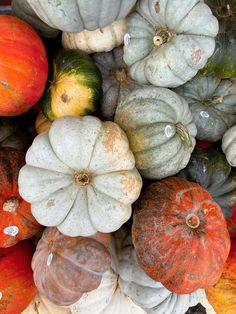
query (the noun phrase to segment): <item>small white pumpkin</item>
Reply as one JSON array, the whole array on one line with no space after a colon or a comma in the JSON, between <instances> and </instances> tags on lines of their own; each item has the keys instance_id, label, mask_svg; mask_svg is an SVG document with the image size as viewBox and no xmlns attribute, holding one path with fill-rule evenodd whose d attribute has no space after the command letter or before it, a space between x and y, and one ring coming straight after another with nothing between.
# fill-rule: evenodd
<instances>
[{"instance_id":1,"label":"small white pumpkin","mask_svg":"<svg viewBox=\"0 0 236 314\"><path fill-rule=\"evenodd\" d=\"M222 149L225 154L226 158L228 162L231 166L236 167L236 125L226 131L222 139Z\"/></svg>"},{"instance_id":2,"label":"small white pumpkin","mask_svg":"<svg viewBox=\"0 0 236 314\"><path fill-rule=\"evenodd\" d=\"M107 233L119 229L121 225L129 219L131 214L131 204L138 198L142 185L142 179L135 167L135 161L125 134L118 125L112 122L101 122L98 118L90 116L81 117L65 116L54 121L49 131L39 134L34 140L26 155L26 164L21 170L19 176L19 190L22 197L32 204L32 213L39 223L46 226L56 226L61 233L70 236L90 236L99 231Z\"/></svg>"},{"instance_id":3,"label":"small white pumpkin","mask_svg":"<svg viewBox=\"0 0 236 314\"><path fill-rule=\"evenodd\" d=\"M84 31L78 33L64 32L62 34L62 44L64 48L69 49L79 49L84 51L88 54L98 52L106 52L111 50L116 47L117 47L123 43L125 34L127 29L127 24L126 19L121 19L123 20L116 21L106 27L97 29L93 31L84 30Z\"/></svg>"}]
</instances>

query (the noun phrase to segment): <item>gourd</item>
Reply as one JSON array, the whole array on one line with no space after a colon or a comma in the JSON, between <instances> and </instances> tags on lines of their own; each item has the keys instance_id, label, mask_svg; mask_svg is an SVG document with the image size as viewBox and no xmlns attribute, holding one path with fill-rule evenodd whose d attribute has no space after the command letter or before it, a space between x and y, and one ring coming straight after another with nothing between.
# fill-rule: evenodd
<instances>
[{"instance_id":1,"label":"gourd","mask_svg":"<svg viewBox=\"0 0 236 314\"><path fill-rule=\"evenodd\" d=\"M221 208L228 225L228 229L230 233L231 237L236 237L236 221L235 217L236 213L236 169L232 168L228 163L223 153L214 149L206 149L195 148L191 156L191 158L186 168L181 171L178 175L190 181L194 181L200 185L210 193L212 197L218 204Z\"/></svg>"},{"instance_id":2,"label":"gourd","mask_svg":"<svg viewBox=\"0 0 236 314\"><path fill-rule=\"evenodd\" d=\"M45 131L48 131L50 129L52 122L46 118L44 114L40 111L35 121L35 127L37 134L39 134Z\"/></svg>"},{"instance_id":3,"label":"gourd","mask_svg":"<svg viewBox=\"0 0 236 314\"><path fill-rule=\"evenodd\" d=\"M90 57L84 52L77 50L61 50L54 60L54 70L51 84L44 94L39 103L45 116L51 121L53 121L58 118L65 115L79 115L81 116L90 114L97 110L102 94L102 81L100 73Z\"/></svg>"},{"instance_id":4,"label":"gourd","mask_svg":"<svg viewBox=\"0 0 236 314\"><path fill-rule=\"evenodd\" d=\"M26 241L23 241L10 248L0 249L0 270L1 268L0 277L0 310L1 314L12 314L21 313L28 305L35 296L37 292L33 279L33 275L31 267L31 261L34 250L34 246L30 242Z\"/></svg>"},{"instance_id":5,"label":"gourd","mask_svg":"<svg viewBox=\"0 0 236 314\"><path fill-rule=\"evenodd\" d=\"M222 149L225 154L226 158L228 162L231 166L236 167L236 124L229 129L227 130L222 139Z\"/></svg>"},{"instance_id":6,"label":"gourd","mask_svg":"<svg viewBox=\"0 0 236 314\"><path fill-rule=\"evenodd\" d=\"M175 92L184 97L188 102L193 118L193 120L197 128L197 138L201 140L205 140L213 142L220 140L225 132L233 125L236 123L236 94L234 90L233 83L229 80L221 80L214 76L205 77L197 76L195 78L175 90Z\"/></svg>"},{"instance_id":7,"label":"gourd","mask_svg":"<svg viewBox=\"0 0 236 314\"><path fill-rule=\"evenodd\" d=\"M136 0L107 0L103 1L85 0L71 0L70 2L64 1L60 1L40 0L13 0L13 5L17 6L25 13L24 18L34 26L35 21L31 17L33 11L36 16L47 25L53 28L68 32L80 32L85 29L89 30L93 30L107 26L116 20L119 20L125 17L130 11L136 2ZM36 26L42 28L37 22ZM20 16L24 16L22 12ZM30 14L30 17L27 15Z\"/></svg>"},{"instance_id":8,"label":"gourd","mask_svg":"<svg viewBox=\"0 0 236 314\"><path fill-rule=\"evenodd\" d=\"M197 74L198 70L204 67L209 57L213 54L215 47L215 37L218 32L218 21L212 14L210 9L203 1L195 0L175 0L171 1L165 0L140 0L137 11L128 17L128 31L125 39L124 56L124 61L130 68L130 74L133 79L145 84L150 83L153 85L163 87L177 87L187 82Z\"/></svg>"},{"instance_id":9,"label":"gourd","mask_svg":"<svg viewBox=\"0 0 236 314\"><path fill-rule=\"evenodd\" d=\"M123 42L125 33L126 33L127 27L126 19L121 19L123 20L115 21L104 28L100 28L93 31L84 30L84 31L78 33L74 33L62 32L62 44L64 48L69 49L79 49L89 54L92 53L109 51L116 47L120 46Z\"/></svg>"},{"instance_id":10,"label":"gourd","mask_svg":"<svg viewBox=\"0 0 236 314\"><path fill-rule=\"evenodd\" d=\"M160 282L169 290L176 293L183 294L191 293L197 289L202 288L206 288L215 284L220 277L225 262L228 256L230 247L230 240L225 220L218 204L214 202L209 193L197 184L178 177L171 177L150 184L143 192L134 209L132 231L132 239L137 256L138 263L147 275L153 279Z\"/></svg>"},{"instance_id":11,"label":"gourd","mask_svg":"<svg viewBox=\"0 0 236 314\"><path fill-rule=\"evenodd\" d=\"M141 85L137 83L130 78L128 74L128 69L127 65L123 62L123 47L119 47L114 49L110 52L96 53L93 55L93 59L96 65L99 69L102 75L103 83L102 82L103 94L103 99L101 105L100 111L102 116L105 120L114 120L115 111L117 106L125 97L128 93Z\"/></svg>"},{"instance_id":12,"label":"gourd","mask_svg":"<svg viewBox=\"0 0 236 314\"><path fill-rule=\"evenodd\" d=\"M1 61L0 72L0 96L1 100L0 111L0 116L14 116L22 114L29 110L39 99L43 93L47 77L48 66L45 49L40 38L31 26L16 17L0 15L0 27L1 31L0 40L0 57Z\"/></svg>"},{"instance_id":13,"label":"gourd","mask_svg":"<svg viewBox=\"0 0 236 314\"><path fill-rule=\"evenodd\" d=\"M159 179L176 174L187 165L195 145L196 127L192 120L192 116L187 103L184 99L168 89L152 87L147 86L136 89L128 94L118 106L115 115L115 121L127 134L130 144L131 149L134 154L137 167L143 177L151 179Z\"/></svg>"},{"instance_id":14,"label":"gourd","mask_svg":"<svg viewBox=\"0 0 236 314\"><path fill-rule=\"evenodd\" d=\"M0 188L1 192L0 203L0 247L2 248L11 246L22 240L32 237L35 234L40 230L40 226L31 213L31 205L22 199L19 194L17 181L19 172L24 163L25 153L9 148L0 148Z\"/></svg>"},{"instance_id":15,"label":"gourd","mask_svg":"<svg viewBox=\"0 0 236 314\"><path fill-rule=\"evenodd\" d=\"M109 269L111 262L110 255L107 249L107 245L110 241L110 234L93 236L93 238L77 237L68 237L63 235L55 228L46 228L40 240L37 245L36 251L32 260L32 267L34 274L34 280L39 292L48 298L52 302L58 305L67 306L71 305L81 297L83 293L91 291L98 287L102 279L102 275Z\"/></svg>"},{"instance_id":16,"label":"gourd","mask_svg":"<svg viewBox=\"0 0 236 314\"><path fill-rule=\"evenodd\" d=\"M31 210L37 221L46 226L56 226L64 234L70 236L89 236L99 231L107 233L119 229L121 225L129 219L131 214L131 205L139 196L142 184L141 178L135 167L134 156L130 150L127 138L118 125L112 122L101 122L98 118L89 116L81 117L66 116L54 121L49 131L38 135L26 155L26 165L21 169L19 177L19 187L21 196L31 203Z\"/></svg>"}]
</instances>

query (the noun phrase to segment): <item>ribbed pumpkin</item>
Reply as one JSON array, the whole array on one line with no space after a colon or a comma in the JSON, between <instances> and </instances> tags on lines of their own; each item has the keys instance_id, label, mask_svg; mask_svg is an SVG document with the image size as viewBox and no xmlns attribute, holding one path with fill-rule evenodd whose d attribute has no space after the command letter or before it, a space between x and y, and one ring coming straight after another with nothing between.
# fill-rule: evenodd
<instances>
[{"instance_id":1,"label":"ribbed pumpkin","mask_svg":"<svg viewBox=\"0 0 236 314\"><path fill-rule=\"evenodd\" d=\"M100 103L102 95L102 79L99 71L89 56L84 52L77 50L61 50L57 55L54 61L54 71L50 86L44 94L39 103L42 107L42 110L45 116L51 121L53 121L57 118L67 115L75 115L84 116L92 113L96 110Z\"/></svg>"},{"instance_id":2,"label":"ribbed pumpkin","mask_svg":"<svg viewBox=\"0 0 236 314\"><path fill-rule=\"evenodd\" d=\"M0 270L1 268L0 277L0 314L20 314L28 305L35 296L37 292L33 279L33 275L31 267L31 261L34 250L34 246L29 242L23 241L10 248L0 249Z\"/></svg>"},{"instance_id":3,"label":"ribbed pumpkin","mask_svg":"<svg viewBox=\"0 0 236 314\"><path fill-rule=\"evenodd\" d=\"M18 175L20 170L24 163L25 153L8 148L1 148L0 151L0 247L8 247L13 245L20 241L31 237L39 231L40 226L31 213L31 207L29 203L23 200L18 191Z\"/></svg>"},{"instance_id":4,"label":"ribbed pumpkin","mask_svg":"<svg viewBox=\"0 0 236 314\"><path fill-rule=\"evenodd\" d=\"M35 121L35 127L37 134L39 134L45 131L48 131L49 130L52 123L51 121L46 118L42 111L40 111Z\"/></svg>"},{"instance_id":5,"label":"ribbed pumpkin","mask_svg":"<svg viewBox=\"0 0 236 314\"><path fill-rule=\"evenodd\" d=\"M219 206L214 202L209 193L197 184L178 177L171 177L160 181L153 183L146 188L140 198L136 203L133 218L132 233L132 237L139 264L149 277L157 281L159 281L169 290L176 293L190 293L200 288L206 288L215 284L220 277L224 264L228 256L230 247L230 241L225 220Z\"/></svg>"},{"instance_id":6,"label":"ribbed pumpkin","mask_svg":"<svg viewBox=\"0 0 236 314\"><path fill-rule=\"evenodd\" d=\"M16 17L0 15L0 27L1 31L0 38L0 57L1 61L0 70L0 97L1 101L0 108L0 116L12 116L19 115L29 110L39 99L42 95L44 90L47 77L48 66L45 49L40 38L31 26Z\"/></svg>"},{"instance_id":7,"label":"ribbed pumpkin","mask_svg":"<svg viewBox=\"0 0 236 314\"><path fill-rule=\"evenodd\" d=\"M222 149L225 154L226 158L228 162L231 166L236 167L236 124L226 131L222 139Z\"/></svg>"},{"instance_id":8,"label":"ribbed pumpkin","mask_svg":"<svg viewBox=\"0 0 236 314\"><path fill-rule=\"evenodd\" d=\"M210 303L211 303L217 314L236 314L236 240L232 240L231 244L231 248L229 256L223 269L223 272L218 282L212 287L206 290L207 297Z\"/></svg>"},{"instance_id":9,"label":"ribbed pumpkin","mask_svg":"<svg viewBox=\"0 0 236 314\"><path fill-rule=\"evenodd\" d=\"M39 292L48 298L53 303L66 306L74 303L86 292L96 289L99 285L102 279L102 275L109 269L111 262L110 255L107 249L110 241L110 234L99 234L90 238L78 237L68 237L63 235L55 228L46 228L37 246L32 262L32 268L34 272L34 280Z\"/></svg>"}]
</instances>

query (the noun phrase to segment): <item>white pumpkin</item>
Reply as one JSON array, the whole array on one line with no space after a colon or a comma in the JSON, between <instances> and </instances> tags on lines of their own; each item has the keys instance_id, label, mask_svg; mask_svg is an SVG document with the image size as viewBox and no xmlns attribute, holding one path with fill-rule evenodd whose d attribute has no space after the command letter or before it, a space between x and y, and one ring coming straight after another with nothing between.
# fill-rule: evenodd
<instances>
[{"instance_id":1,"label":"white pumpkin","mask_svg":"<svg viewBox=\"0 0 236 314\"><path fill-rule=\"evenodd\" d=\"M69 314L71 313L69 307L64 307L56 305L51 302L44 297L43 295L37 294L35 298L33 299L29 305L21 314Z\"/></svg>"},{"instance_id":2,"label":"white pumpkin","mask_svg":"<svg viewBox=\"0 0 236 314\"><path fill-rule=\"evenodd\" d=\"M135 167L135 161L125 134L118 125L112 122L101 122L98 118L90 116L83 117L65 116L54 121L49 131L39 134L34 140L26 155L26 164L21 170L19 176L19 190L22 197L32 204L32 213L39 223L46 226L55 226L64 234L70 236L87 236L92 235L98 231L105 232L111 232L119 229L121 225L129 219L131 214L131 204L138 198L142 185L141 177Z\"/></svg>"},{"instance_id":3,"label":"white pumpkin","mask_svg":"<svg viewBox=\"0 0 236 314\"><path fill-rule=\"evenodd\" d=\"M111 50L116 47L117 47L123 43L125 34L127 29L127 24L126 19L121 19L123 20L116 21L106 27L97 29L93 31L84 30L84 31L78 33L62 32L62 44L64 48L69 49L79 49L84 51L88 54L98 52L106 52Z\"/></svg>"},{"instance_id":4,"label":"white pumpkin","mask_svg":"<svg viewBox=\"0 0 236 314\"><path fill-rule=\"evenodd\" d=\"M225 154L226 158L228 162L231 166L236 167L236 125L226 131L222 139L222 149Z\"/></svg>"}]
</instances>

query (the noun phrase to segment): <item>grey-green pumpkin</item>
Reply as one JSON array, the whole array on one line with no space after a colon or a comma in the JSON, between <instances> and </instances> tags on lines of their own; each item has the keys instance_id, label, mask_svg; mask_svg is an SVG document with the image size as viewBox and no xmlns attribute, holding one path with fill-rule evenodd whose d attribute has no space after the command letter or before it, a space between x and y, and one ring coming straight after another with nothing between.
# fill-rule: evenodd
<instances>
[{"instance_id":1,"label":"grey-green pumpkin","mask_svg":"<svg viewBox=\"0 0 236 314\"><path fill-rule=\"evenodd\" d=\"M181 95L188 101L190 109L192 113L194 121L197 127L197 138L201 140L205 140L213 142L220 140L225 132L233 125L236 123L236 96L233 84L230 80L222 80L213 76L204 77L200 76L196 76L195 78L175 90L175 92Z\"/></svg>"},{"instance_id":2,"label":"grey-green pumpkin","mask_svg":"<svg viewBox=\"0 0 236 314\"><path fill-rule=\"evenodd\" d=\"M175 174L185 167L190 159L191 153L195 145L196 126L193 122L191 113L187 103L184 99L169 89L145 86L137 89L128 94L122 102L118 105L115 116L115 122L120 125L127 134L130 144L131 149L135 156L136 166L144 178L155 179L161 179Z\"/></svg>"}]
</instances>

